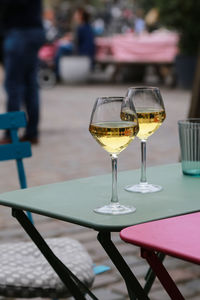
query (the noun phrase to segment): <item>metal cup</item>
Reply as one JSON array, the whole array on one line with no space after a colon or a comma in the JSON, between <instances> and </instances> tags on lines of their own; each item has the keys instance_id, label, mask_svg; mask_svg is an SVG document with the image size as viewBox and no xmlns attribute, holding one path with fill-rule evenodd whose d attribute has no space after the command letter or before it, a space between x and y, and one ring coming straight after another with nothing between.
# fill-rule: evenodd
<instances>
[{"instance_id":1,"label":"metal cup","mask_svg":"<svg viewBox=\"0 0 200 300\"><path fill-rule=\"evenodd\" d=\"M200 119L190 118L190 119L178 121L179 135L180 146L181 152L181 156L182 168L183 174L193 176L200 177Z\"/></svg>"}]
</instances>

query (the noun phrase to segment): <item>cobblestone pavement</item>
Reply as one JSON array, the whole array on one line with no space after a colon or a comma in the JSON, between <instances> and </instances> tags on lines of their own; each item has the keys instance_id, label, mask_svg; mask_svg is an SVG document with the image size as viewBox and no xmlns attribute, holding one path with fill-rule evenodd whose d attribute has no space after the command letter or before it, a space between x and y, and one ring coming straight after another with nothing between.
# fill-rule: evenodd
<instances>
[{"instance_id":1,"label":"cobblestone pavement","mask_svg":"<svg viewBox=\"0 0 200 300\"><path fill-rule=\"evenodd\" d=\"M41 141L39 145L33 147L33 158L25 160L29 187L33 186L82 177L93 176L110 172L109 156L97 145L88 132L88 123L95 98L100 95L124 95L128 86L124 85L92 85L80 86L58 86L52 89L42 91L41 136ZM91 255L95 263L105 264L111 266L111 271L96 277L93 288L95 293L103 300L128 300L126 289L118 273L96 240L96 232L78 226L40 216L35 216L37 226L45 237L62 236L72 237L83 243ZM148 165L153 165L177 162L179 157L178 133L177 128L177 120L185 117L188 110L190 96L189 92L178 90L170 90L163 88L162 92L166 108L167 118L163 125L149 140L147 149ZM166 258L165 263L187 299L194 300L200 299L200 267L172 258ZM139 255L138 249L124 243L120 239L118 234L114 234L113 238L120 251L136 274L142 283L147 269L146 265ZM9 209L0 207L0 242L11 240L28 239L22 230L11 216ZM140 167L140 142L136 140L119 156L119 171ZM11 162L2 162L0 169L0 193L18 188L15 164ZM169 299L157 280L150 295L152 300L162 300ZM4 102L5 96L1 88L0 93L0 112L4 111Z\"/></svg>"}]
</instances>

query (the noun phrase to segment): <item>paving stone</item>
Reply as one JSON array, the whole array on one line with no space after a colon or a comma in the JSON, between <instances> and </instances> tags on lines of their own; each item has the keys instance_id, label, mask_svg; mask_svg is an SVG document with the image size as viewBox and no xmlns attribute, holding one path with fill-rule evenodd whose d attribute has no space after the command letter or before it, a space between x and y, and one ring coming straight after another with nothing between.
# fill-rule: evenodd
<instances>
[{"instance_id":1,"label":"paving stone","mask_svg":"<svg viewBox=\"0 0 200 300\"><path fill-rule=\"evenodd\" d=\"M118 276L117 276L109 271L105 273L97 276L96 275L95 280L93 284L93 288L99 288L105 286L112 285L117 282L119 281Z\"/></svg>"},{"instance_id":2,"label":"paving stone","mask_svg":"<svg viewBox=\"0 0 200 300\"><path fill-rule=\"evenodd\" d=\"M180 290L185 299L189 300L193 299L192 296L196 297L198 293L199 300L200 298L200 291L199 280L193 280L191 281L186 282L183 284L178 284L178 287ZM161 288L161 289L154 291L152 290L149 295L151 300L161 300L159 299L165 300L169 300L170 298L162 287Z\"/></svg>"},{"instance_id":3,"label":"paving stone","mask_svg":"<svg viewBox=\"0 0 200 300\"><path fill-rule=\"evenodd\" d=\"M133 248L132 245L124 243L125 242L120 242L122 243L119 243L116 245L118 250L120 251L120 253L126 254L130 253L128 254L133 254L133 255L139 251L138 248L136 250L134 246Z\"/></svg>"},{"instance_id":4,"label":"paving stone","mask_svg":"<svg viewBox=\"0 0 200 300\"><path fill-rule=\"evenodd\" d=\"M95 295L98 299L103 300L124 300L124 296L121 295L113 292L107 289L94 289L93 291ZM92 299L88 297L88 300Z\"/></svg>"},{"instance_id":5,"label":"paving stone","mask_svg":"<svg viewBox=\"0 0 200 300\"><path fill-rule=\"evenodd\" d=\"M128 295L126 286L124 282L125 281L122 281L118 282L112 285L111 289L113 290L111 291L117 292L115 293L121 294L125 297Z\"/></svg>"},{"instance_id":6,"label":"paving stone","mask_svg":"<svg viewBox=\"0 0 200 300\"><path fill-rule=\"evenodd\" d=\"M138 257L133 255L128 255L130 256L123 255L121 252L121 254L130 268L132 267L135 271L135 268L136 266L141 265L143 266L144 265L144 261L142 259L138 259ZM107 265L113 269L115 269L116 268L110 259L106 256L104 260L102 260L103 264ZM122 276L119 274L118 272L118 276ZM143 270L142 271L143 273Z\"/></svg>"},{"instance_id":7,"label":"paving stone","mask_svg":"<svg viewBox=\"0 0 200 300\"><path fill-rule=\"evenodd\" d=\"M163 263L164 263L164 264L168 270L180 267L185 268L183 267L187 267L192 264L189 264L191 263L178 259L174 258L167 256L166 256Z\"/></svg>"},{"instance_id":8,"label":"paving stone","mask_svg":"<svg viewBox=\"0 0 200 300\"><path fill-rule=\"evenodd\" d=\"M148 266L145 262L145 264L137 265L131 267L132 271L133 271L137 278L141 278L142 277L144 278L148 270Z\"/></svg>"},{"instance_id":9,"label":"paving stone","mask_svg":"<svg viewBox=\"0 0 200 300\"><path fill-rule=\"evenodd\" d=\"M181 268L177 269L174 269L170 271L170 274L174 281L177 282L182 282L189 281L196 278L197 277L195 273L191 270L186 268L182 269Z\"/></svg>"},{"instance_id":10,"label":"paving stone","mask_svg":"<svg viewBox=\"0 0 200 300\"><path fill-rule=\"evenodd\" d=\"M144 260L138 255L137 256L132 254L133 255L123 255L124 258L126 262L129 266L134 266L132 267L139 265L144 264Z\"/></svg>"},{"instance_id":11,"label":"paving stone","mask_svg":"<svg viewBox=\"0 0 200 300\"><path fill-rule=\"evenodd\" d=\"M159 280L156 278L151 289L151 291L161 290L160 289L162 290L163 288ZM143 279L140 279L140 282L143 282ZM144 286L144 284L141 285ZM144 282L145 284L145 279Z\"/></svg>"},{"instance_id":12,"label":"paving stone","mask_svg":"<svg viewBox=\"0 0 200 300\"><path fill-rule=\"evenodd\" d=\"M110 260L108 260L108 258L107 254L105 253L104 249L103 249L99 246L95 248L91 249L84 244L86 248L90 253L92 256L95 262L96 261L102 261L104 265L105 264L108 264L108 261L110 262Z\"/></svg>"},{"instance_id":13,"label":"paving stone","mask_svg":"<svg viewBox=\"0 0 200 300\"><path fill-rule=\"evenodd\" d=\"M186 299L190 299L192 296L196 296L198 293L199 297L200 300L200 279L196 279L191 281L185 282L183 283L185 284L179 284L178 286L180 290L184 297L186 297Z\"/></svg>"},{"instance_id":14,"label":"paving stone","mask_svg":"<svg viewBox=\"0 0 200 300\"><path fill-rule=\"evenodd\" d=\"M200 298L200 296L199 295L195 296L193 298L193 296L189 299L192 300L199 300Z\"/></svg>"},{"instance_id":15,"label":"paving stone","mask_svg":"<svg viewBox=\"0 0 200 300\"><path fill-rule=\"evenodd\" d=\"M73 237L81 242L85 242L87 243L88 241L92 241L96 240L96 236L97 236L96 232L92 230L88 230L86 231L75 233L74 232Z\"/></svg>"},{"instance_id":16,"label":"paving stone","mask_svg":"<svg viewBox=\"0 0 200 300\"><path fill-rule=\"evenodd\" d=\"M170 300L170 298L166 292L164 291L166 290L161 289L163 290L158 290L150 292L149 295L150 299L153 300Z\"/></svg>"},{"instance_id":17,"label":"paving stone","mask_svg":"<svg viewBox=\"0 0 200 300\"><path fill-rule=\"evenodd\" d=\"M191 271L192 273L193 271L194 276L199 277L200 277L200 269L199 265L196 265L188 263L187 268L187 270Z\"/></svg>"}]
</instances>

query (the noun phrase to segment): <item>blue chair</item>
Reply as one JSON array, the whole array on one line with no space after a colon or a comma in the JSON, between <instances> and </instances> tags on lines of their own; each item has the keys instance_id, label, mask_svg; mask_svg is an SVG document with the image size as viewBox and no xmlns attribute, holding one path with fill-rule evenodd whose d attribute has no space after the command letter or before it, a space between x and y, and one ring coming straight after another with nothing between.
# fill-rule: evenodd
<instances>
[{"instance_id":1,"label":"blue chair","mask_svg":"<svg viewBox=\"0 0 200 300\"><path fill-rule=\"evenodd\" d=\"M36 297L63 298L70 296L69 292L34 244L31 242L22 242L14 243L8 243L0 244L0 295L5 297L30 298ZM26 120L24 112L10 112L12 113L0 114L0 130L5 130L9 131L12 143L4 145L0 145L0 161L11 160L16 160L18 174L20 185L22 189L27 187L25 172L23 164L23 158L31 157L31 147L29 142L20 142L18 135L18 129L26 126ZM47 239L46 241L57 257L87 286L90 287L94 279L93 263L88 253L78 241L66 237L60 238ZM31 213L28 212L29 221L33 222ZM100 273L105 270L97 267L96 271Z\"/></svg>"},{"instance_id":2,"label":"blue chair","mask_svg":"<svg viewBox=\"0 0 200 300\"><path fill-rule=\"evenodd\" d=\"M0 161L11 160L15 159L16 160L18 176L21 189L27 188L27 185L25 173L22 159L27 157L31 157L32 155L31 150L31 146L29 142L26 142L20 143L18 136L18 128L22 127L26 127L26 120L24 112L13 112L11 113L1 114L0 117L0 129L9 131L12 143L11 144L1 145L0 148ZM27 212L29 218L31 222L33 222L31 213Z\"/></svg>"}]
</instances>

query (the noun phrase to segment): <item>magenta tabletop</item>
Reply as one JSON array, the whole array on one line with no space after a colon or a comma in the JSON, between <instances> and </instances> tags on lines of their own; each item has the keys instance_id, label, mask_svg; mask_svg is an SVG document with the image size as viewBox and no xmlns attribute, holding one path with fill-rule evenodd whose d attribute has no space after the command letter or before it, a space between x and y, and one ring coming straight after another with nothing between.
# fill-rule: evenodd
<instances>
[{"instance_id":1,"label":"magenta tabletop","mask_svg":"<svg viewBox=\"0 0 200 300\"><path fill-rule=\"evenodd\" d=\"M120 235L123 240L132 244L151 250L162 252L166 254L199 264L200 264L200 240L199 236L200 232L200 212L181 216L155 221L126 228L121 231Z\"/></svg>"}]
</instances>

